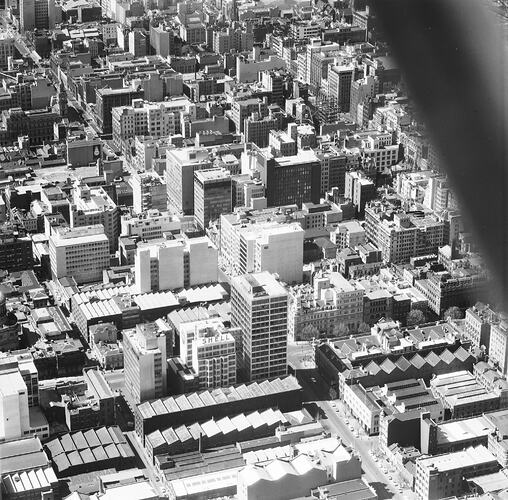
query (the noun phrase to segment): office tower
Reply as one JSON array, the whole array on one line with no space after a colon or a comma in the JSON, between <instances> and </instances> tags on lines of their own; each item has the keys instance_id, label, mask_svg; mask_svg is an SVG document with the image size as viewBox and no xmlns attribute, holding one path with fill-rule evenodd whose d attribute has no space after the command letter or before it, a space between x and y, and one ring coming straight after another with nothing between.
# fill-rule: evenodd
<instances>
[{"instance_id":1,"label":"office tower","mask_svg":"<svg viewBox=\"0 0 508 500\"><path fill-rule=\"evenodd\" d=\"M180 148L167 151L167 159L166 178L168 201L168 210L173 214L179 214L192 215L194 212L194 172L198 170L210 169L213 165L210 159L208 150L204 148Z\"/></svg>"},{"instance_id":2,"label":"office tower","mask_svg":"<svg viewBox=\"0 0 508 500\"><path fill-rule=\"evenodd\" d=\"M161 25L157 27L151 26L150 29L150 45L154 50L156 55L160 55L165 58L169 56L171 51L171 47L173 42L173 34L171 30L166 30L164 26Z\"/></svg>"},{"instance_id":3,"label":"office tower","mask_svg":"<svg viewBox=\"0 0 508 500\"><path fill-rule=\"evenodd\" d=\"M202 237L188 238L150 243L143 243L138 246L135 261L135 286L138 293L191 287L218 282L218 249L207 236Z\"/></svg>"},{"instance_id":4,"label":"office tower","mask_svg":"<svg viewBox=\"0 0 508 500\"><path fill-rule=\"evenodd\" d=\"M131 176L130 182L133 192L133 205L134 213L139 214L148 210L167 211L167 187L165 182L156 172L148 172L136 173Z\"/></svg>"},{"instance_id":5,"label":"office tower","mask_svg":"<svg viewBox=\"0 0 508 500\"><path fill-rule=\"evenodd\" d=\"M133 100L138 99L143 99L144 95L144 91L139 89L134 89L129 87L115 89L107 88L100 88L96 89L96 104L95 111L97 118L97 122L99 126L104 134L112 134L112 112L113 108L124 106L130 106Z\"/></svg>"},{"instance_id":6,"label":"office tower","mask_svg":"<svg viewBox=\"0 0 508 500\"><path fill-rule=\"evenodd\" d=\"M118 238L120 234L120 210L111 198L102 187L90 187L77 180L72 192L72 207L70 215L70 224L72 228L76 228L100 224L104 227L104 232L108 239L111 253L114 253L118 247Z\"/></svg>"},{"instance_id":7,"label":"office tower","mask_svg":"<svg viewBox=\"0 0 508 500\"><path fill-rule=\"evenodd\" d=\"M259 118L265 117L268 113L268 101L267 97L262 100L258 98L248 98L250 99L234 100L231 106L231 116L234 123L236 132L239 133L244 132L244 120L254 113L258 113Z\"/></svg>"},{"instance_id":8,"label":"office tower","mask_svg":"<svg viewBox=\"0 0 508 500\"><path fill-rule=\"evenodd\" d=\"M209 170L202 170L194 172L194 212L196 224L202 229L206 229L211 221L217 220L222 213L228 213L232 211L231 176L230 172L225 169L211 169Z\"/></svg>"},{"instance_id":9,"label":"office tower","mask_svg":"<svg viewBox=\"0 0 508 500\"><path fill-rule=\"evenodd\" d=\"M19 4L20 18L20 26L21 32L30 31L34 30L35 26L35 0L20 0Z\"/></svg>"},{"instance_id":10,"label":"office tower","mask_svg":"<svg viewBox=\"0 0 508 500\"><path fill-rule=\"evenodd\" d=\"M0 441L18 438L22 437L30 428L28 397L26 385L18 369L0 371Z\"/></svg>"},{"instance_id":11,"label":"office tower","mask_svg":"<svg viewBox=\"0 0 508 500\"><path fill-rule=\"evenodd\" d=\"M270 112L269 116L261 117L258 112L254 112L249 117L244 120L244 134L245 142L251 142L255 144L259 147L266 147L269 143L269 131L282 129L283 123L283 117L282 113L274 113Z\"/></svg>"},{"instance_id":12,"label":"office tower","mask_svg":"<svg viewBox=\"0 0 508 500\"><path fill-rule=\"evenodd\" d=\"M192 361L193 368L199 380L200 390L218 387L228 387L236 383L236 363L235 340L230 333L222 333L211 330L205 333L194 340L192 347Z\"/></svg>"},{"instance_id":13,"label":"office tower","mask_svg":"<svg viewBox=\"0 0 508 500\"><path fill-rule=\"evenodd\" d=\"M219 318L204 319L181 324L179 332L180 340L180 357L184 363L194 370L198 376L201 388L225 387L236 383L236 350L235 339Z\"/></svg>"},{"instance_id":14,"label":"office tower","mask_svg":"<svg viewBox=\"0 0 508 500\"><path fill-rule=\"evenodd\" d=\"M358 106L366 101L367 99L374 98L378 83L377 79L371 76L368 76L352 82L351 87L350 105L349 112L352 121L362 126L362 115L358 113Z\"/></svg>"},{"instance_id":15,"label":"office tower","mask_svg":"<svg viewBox=\"0 0 508 500\"><path fill-rule=\"evenodd\" d=\"M276 71L270 71L266 70L266 71L261 72L261 81L263 88L270 92L270 103L274 103L280 106L284 106L285 99L283 94L285 77L283 73Z\"/></svg>"},{"instance_id":16,"label":"office tower","mask_svg":"<svg viewBox=\"0 0 508 500\"><path fill-rule=\"evenodd\" d=\"M131 405L138 404L144 401L162 397L166 394L167 380L167 361L166 334L159 332L155 323L138 324L135 329L123 331L123 338L125 383L125 391L127 399Z\"/></svg>"},{"instance_id":17,"label":"office tower","mask_svg":"<svg viewBox=\"0 0 508 500\"><path fill-rule=\"evenodd\" d=\"M375 184L369 179L363 175L361 171L356 172L347 172L345 178L345 197L351 200L357 210L358 215L362 217L364 213L366 203L367 203L375 198L377 193Z\"/></svg>"},{"instance_id":18,"label":"office tower","mask_svg":"<svg viewBox=\"0 0 508 500\"><path fill-rule=\"evenodd\" d=\"M15 40L12 36L7 33L0 33L0 70L8 70L8 64L9 58L14 56L15 52Z\"/></svg>"},{"instance_id":19,"label":"office tower","mask_svg":"<svg viewBox=\"0 0 508 500\"><path fill-rule=\"evenodd\" d=\"M225 214L221 216L220 227L221 254L220 258L222 267L228 276L235 276L256 271L257 272L263 271L276 272L281 280L287 283L301 282L303 270L303 249L304 231L299 223L279 223L278 221L262 220L263 211L255 212L252 218L239 217L238 214ZM268 217L278 217L275 210L266 210ZM261 220L257 221L255 215L260 214Z\"/></svg>"},{"instance_id":20,"label":"office tower","mask_svg":"<svg viewBox=\"0 0 508 500\"><path fill-rule=\"evenodd\" d=\"M74 278L78 284L102 281L103 270L109 267L110 261L110 244L108 238L104 232L103 224L75 228L62 227L55 229L49 240L49 249L51 269L53 279L69 276Z\"/></svg>"},{"instance_id":21,"label":"office tower","mask_svg":"<svg viewBox=\"0 0 508 500\"><path fill-rule=\"evenodd\" d=\"M354 65L335 65L330 67L328 72L329 90L329 97L336 99L339 112L344 113L348 113L350 109L351 91L351 87L354 77Z\"/></svg>"},{"instance_id":22,"label":"office tower","mask_svg":"<svg viewBox=\"0 0 508 500\"><path fill-rule=\"evenodd\" d=\"M10 272L22 271L33 267L33 258L32 241L30 237L23 234L8 227L0 228L0 268Z\"/></svg>"},{"instance_id":23,"label":"office tower","mask_svg":"<svg viewBox=\"0 0 508 500\"><path fill-rule=\"evenodd\" d=\"M268 272L261 272L236 277L232 279L231 300L231 323L233 327L239 327L242 331L242 358L240 372L245 380L262 380L274 377L284 376L287 371L287 328L288 294L276 277Z\"/></svg>"},{"instance_id":24,"label":"office tower","mask_svg":"<svg viewBox=\"0 0 508 500\"><path fill-rule=\"evenodd\" d=\"M19 353L11 355L12 354L5 354L2 358L0 354L0 374L6 371L19 370L20 373L26 385L27 389L28 403L29 407L35 406L39 406L39 380L37 368L36 368L32 354L28 351L20 351ZM4 299L6 298L0 295L0 315L6 315Z\"/></svg>"},{"instance_id":25,"label":"office tower","mask_svg":"<svg viewBox=\"0 0 508 500\"><path fill-rule=\"evenodd\" d=\"M135 281L137 293L147 293L153 291L165 290L181 288L184 286L184 247L185 244L183 240L172 240L159 243L143 243L138 246L135 261Z\"/></svg>"},{"instance_id":26,"label":"office tower","mask_svg":"<svg viewBox=\"0 0 508 500\"><path fill-rule=\"evenodd\" d=\"M266 194L268 206L279 206L283 205L296 204L301 207L302 203L308 202L319 203L320 199L321 185L321 167L319 159L312 150L304 150L293 156L271 158L261 165L261 179L264 183L266 187Z\"/></svg>"},{"instance_id":27,"label":"office tower","mask_svg":"<svg viewBox=\"0 0 508 500\"><path fill-rule=\"evenodd\" d=\"M135 57L143 57L147 55L147 37L145 33L138 29L134 29L134 30L130 32L128 36L129 52Z\"/></svg>"}]
</instances>

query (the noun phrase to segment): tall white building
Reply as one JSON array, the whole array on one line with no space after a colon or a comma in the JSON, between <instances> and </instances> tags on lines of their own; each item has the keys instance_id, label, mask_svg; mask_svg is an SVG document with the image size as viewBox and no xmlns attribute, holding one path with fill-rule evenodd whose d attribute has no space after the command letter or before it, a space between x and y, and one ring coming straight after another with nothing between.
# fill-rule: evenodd
<instances>
[{"instance_id":1,"label":"tall white building","mask_svg":"<svg viewBox=\"0 0 508 500\"><path fill-rule=\"evenodd\" d=\"M254 264L254 271L257 272L267 271L273 273L277 273L282 281L289 283L301 282L303 274L303 248L304 230L297 224L291 225L267 228L255 237Z\"/></svg>"},{"instance_id":2,"label":"tall white building","mask_svg":"<svg viewBox=\"0 0 508 500\"><path fill-rule=\"evenodd\" d=\"M220 333L211 331L199 337L193 342L192 351L193 368L198 377L201 390L218 387L228 387L236 383L236 363L235 340L230 333Z\"/></svg>"},{"instance_id":3,"label":"tall white building","mask_svg":"<svg viewBox=\"0 0 508 500\"><path fill-rule=\"evenodd\" d=\"M138 214L151 209L162 211L167 211L167 189L165 181L155 172L143 172L132 175L130 179L130 183L133 190L133 208L135 213Z\"/></svg>"},{"instance_id":4,"label":"tall white building","mask_svg":"<svg viewBox=\"0 0 508 500\"><path fill-rule=\"evenodd\" d=\"M170 240L156 243L143 243L138 246L135 261L135 277L136 291L139 293L146 293L154 291L183 288L184 284L184 244L183 240Z\"/></svg>"},{"instance_id":5,"label":"tall white building","mask_svg":"<svg viewBox=\"0 0 508 500\"><path fill-rule=\"evenodd\" d=\"M174 214L194 215L194 172L198 170L211 169L212 165L208 150L204 148L179 148L167 151L166 182L167 186L168 206L169 211Z\"/></svg>"},{"instance_id":6,"label":"tall white building","mask_svg":"<svg viewBox=\"0 0 508 500\"><path fill-rule=\"evenodd\" d=\"M236 384L236 350L235 339L219 318L209 318L207 319L181 324L179 332L180 338L180 356L183 362L193 369L198 376L201 388L224 387Z\"/></svg>"},{"instance_id":7,"label":"tall white building","mask_svg":"<svg viewBox=\"0 0 508 500\"><path fill-rule=\"evenodd\" d=\"M134 330L124 330L123 335L124 367L125 377L125 391L130 404L138 404L146 400L160 398L166 394L167 384L167 363L166 334L159 333L155 323L148 324L138 324Z\"/></svg>"},{"instance_id":8,"label":"tall white building","mask_svg":"<svg viewBox=\"0 0 508 500\"><path fill-rule=\"evenodd\" d=\"M0 441L25 437L29 435L36 435L43 439L49 437L49 425L38 405L38 377L30 354L30 359L23 355L0 357Z\"/></svg>"},{"instance_id":9,"label":"tall white building","mask_svg":"<svg viewBox=\"0 0 508 500\"><path fill-rule=\"evenodd\" d=\"M281 280L287 283L301 282L303 274L303 249L304 231L299 223L282 224L277 222L267 221L256 223L246 223L239 214L222 214L220 222L220 261L222 267L229 276L235 276L247 273L267 271L278 274Z\"/></svg>"},{"instance_id":10,"label":"tall white building","mask_svg":"<svg viewBox=\"0 0 508 500\"><path fill-rule=\"evenodd\" d=\"M506 317L502 317L500 320L491 326L489 348L489 357L490 361L497 364L501 372L506 376L508 372L508 322Z\"/></svg>"},{"instance_id":11,"label":"tall white building","mask_svg":"<svg viewBox=\"0 0 508 500\"><path fill-rule=\"evenodd\" d=\"M106 235L102 224L75 228L57 227L49 239L49 250L51 270L53 278L61 278L67 276L72 276L78 284L87 283L97 281L102 281L103 270L109 267L110 261L110 243Z\"/></svg>"},{"instance_id":12,"label":"tall white building","mask_svg":"<svg viewBox=\"0 0 508 500\"><path fill-rule=\"evenodd\" d=\"M242 363L239 368L244 380L263 380L268 378L284 376L287 372L287 330L288 293L275 276L267 272L239 275L232 279L231 298L231 323L233 327L239 327L242 332Z\"/></svg>"},{"instance_id":13,"label":"tall white building","mask_svg":"<svg viewBox=\"0 0 508 500\"><path fill-rule=\"evenodd\" d=\"M218 282L218 251L214 244L206 237L186 239L167 240L148 243L142 243L138 246L135 261L135 280L137 293L146 293L152 291L169 290Z\"/></svg>"},{"instance_id":14,"label":"tall white building","mask_svg":"<svg viewBox=\"0 0 508 500\"><path fill-rule=\"evenodd\" d=\"M120 210L110 197L102 187L94 187L90 188L88 185L78 182L74 187L72 195L72 207L70 215L71 228L102 224L110 245L110 252L113 253L118 249L118 238L120 234Z\"/></svg>"},{"instance_id":15,"label":"tall white building","mask_svg":"<svg viewBox=\"0 0 508 500\"><path fill-rule=\"evenodd\" d=\"M21 375L18 370L14 370L4 372L0 374L0 441L22 437L26 431L30 428L29 421L29 411L27 389L26 385Z\"/></svg>"}]
</instances>

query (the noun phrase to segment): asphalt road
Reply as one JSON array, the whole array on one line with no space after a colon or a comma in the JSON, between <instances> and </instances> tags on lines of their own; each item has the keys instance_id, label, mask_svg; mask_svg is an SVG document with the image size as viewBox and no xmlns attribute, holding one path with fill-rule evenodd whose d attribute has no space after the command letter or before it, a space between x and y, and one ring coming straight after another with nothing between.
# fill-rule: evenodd
<instances>
[{"instance_id":1,"label":"asphalt road","mask_svg":"<svg viewBox=\"0 0 508 500\"><path fill-rule=\"evenodd\" d=\"M301 378L301 383L304 389L307 401L315 401L327 417L321 420L322 425L326 430L339 436L346 445L350 445L360 456L364 473L364 479L370 483L378 495L379 499L393 498L402 499L415 498L414 493L409 490L403 490L401 494L399 490L389 478L390 473L384 474L379 466L369 452L373 446L376 438L370 437L360 434L360 437L356 438L353 433L339 414L338 409L333 407L328 395L328 385L316 374L310 374ZM350 424L354 419L350 419Z\"/></svg>"}]
</instances>

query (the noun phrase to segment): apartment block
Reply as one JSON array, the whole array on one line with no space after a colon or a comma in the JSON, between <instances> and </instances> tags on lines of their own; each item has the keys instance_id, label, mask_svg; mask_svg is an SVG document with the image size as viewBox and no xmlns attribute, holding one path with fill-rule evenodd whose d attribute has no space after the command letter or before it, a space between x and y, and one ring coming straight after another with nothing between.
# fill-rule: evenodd
<instances>
[{"instance_id":1,"label":"apartment block","mask_svg":"<svg viewBox=\"0 0 508 500\"><path fill-rule=\"evenodd\" d=\"M274 377L284 376L287 372L287 316L288 300L287 291L273 275L268 272L263 272L239 276L232 279L231 300L231 323L233 327L239 327L242 332L242 364L239 368L243 378L247 380L261 380Z\"/></svg>"}]
</instances>

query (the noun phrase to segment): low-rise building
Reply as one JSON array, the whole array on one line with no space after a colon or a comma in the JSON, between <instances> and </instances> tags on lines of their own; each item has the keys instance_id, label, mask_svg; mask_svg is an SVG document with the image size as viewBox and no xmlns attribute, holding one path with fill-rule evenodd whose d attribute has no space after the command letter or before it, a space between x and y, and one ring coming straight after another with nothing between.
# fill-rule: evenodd
<instances>
[{"instance_id":1,"label":"low-rise building","mask_svg":"<svg viewBox=\"0 0 508 500\"><path fill-rule=\"evenodd\" d=\"M307 339L320 336L334 336L334 326L342 325L345 331L355 331L363 320L363 303L364 289L360 284L346 280L343 276L335 272L318 274L314 276L312 285L296 285L289 288L288 297L288 335L295 340Z\"/></svg>"},{"instance_id":2,"label":"low-rise building","mask_svg":"<svg viewBox=\"0 0 508 500\"><path fill-rule=\"evenodd\" d=\"M444 406L450 413L453 418L461 418L478 415L484 412L499 409L500 405L500 398L499 394L488 392L484 387L480 385L472 374L467 371L459 371L445 374L436 375L430 382L431 387L435 396L441 400Z\"/></svg>"},{"instance_id":3,"label":"low-rise building","mask_svg":"<svg viewBox=\"0 0 508 500\"><path fill-rule=\"evenodd\" d=\"M436 456L424 457L416 460L415 477L415 484L414 489L419 499L437 500L446 497L459 496L466 492L467 483L463 480L471 477L498 471L500 466L493 454L484 446L478 446L459 451Z\"/></svg>"}]
</instances>

